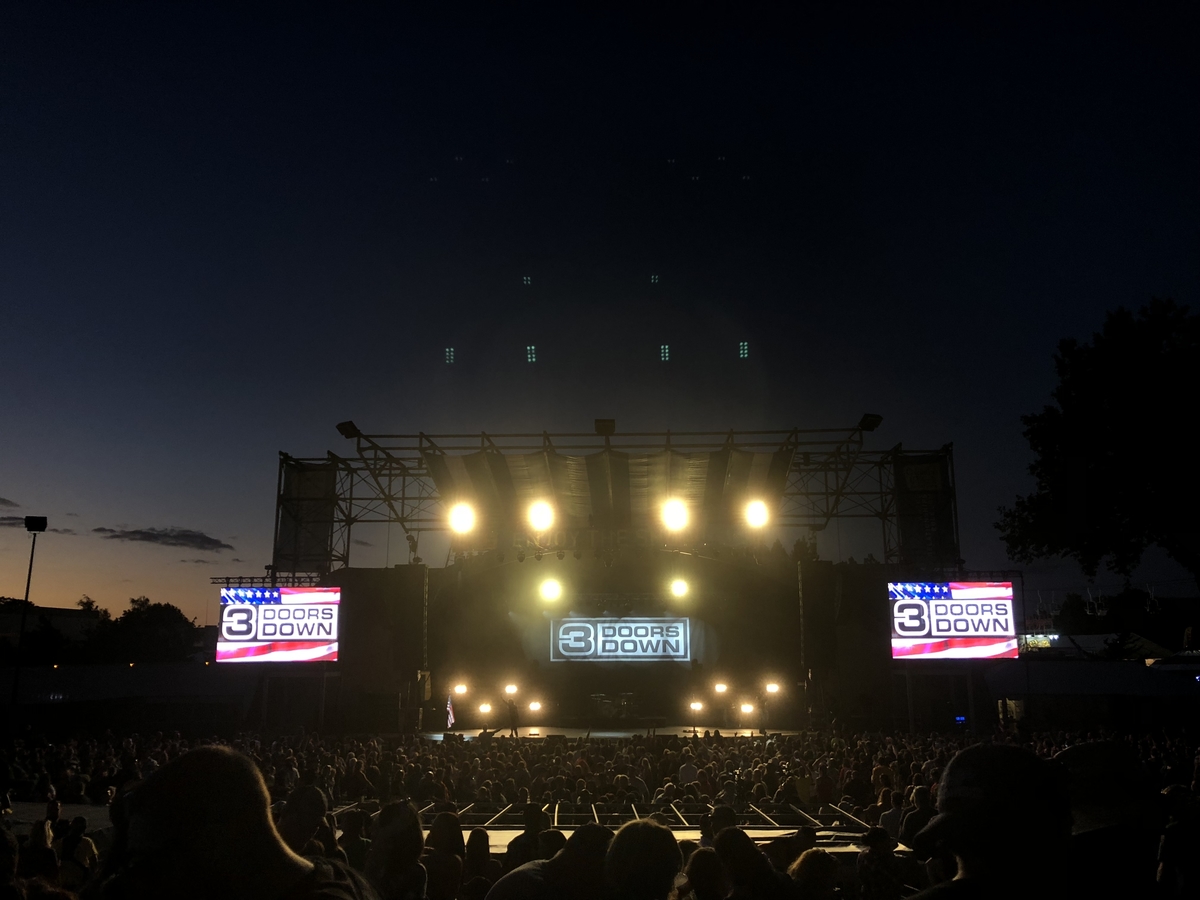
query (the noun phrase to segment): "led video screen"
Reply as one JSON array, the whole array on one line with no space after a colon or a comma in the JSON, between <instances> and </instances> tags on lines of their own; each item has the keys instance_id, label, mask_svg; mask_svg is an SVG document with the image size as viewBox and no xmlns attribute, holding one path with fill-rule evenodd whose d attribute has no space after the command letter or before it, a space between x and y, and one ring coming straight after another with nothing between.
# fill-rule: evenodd
<instances>
[{"instance_id":1,"label":"led video screen","mask_svg":"<svg viewBox=\"0 0 1200 900\"><path fill-rule=\"evenodd\" d=\"M338 660L338 617L340 602L340 587L271 588L251 587L230 587L221 589L221 613L216 662L329 662Z\"/></svg>"},{"instance_id":2,"label":"led video screen","mask_svg":"<svg viewBox=\"0 0 1200 900\"><path fill-rule=\"evenodd\" d=\"M690 622L688 618L628 618L572 618L551 621L551 649L550 658L551 662L574 661L623 662L658 661L689 661L691 656L690 637Z\"/></svg>"},{"instance_id":3,"label":"led video screen","mask_svg":"<svg viewBox=\"0 0 1200 900\"><path fill-rule=\"evenodd\" d=\"M892 617L892 659L971 659L1018 658L1018 649L1012 582L951 582L947 583L888 583Z\"/></svg>"}]
</instances>

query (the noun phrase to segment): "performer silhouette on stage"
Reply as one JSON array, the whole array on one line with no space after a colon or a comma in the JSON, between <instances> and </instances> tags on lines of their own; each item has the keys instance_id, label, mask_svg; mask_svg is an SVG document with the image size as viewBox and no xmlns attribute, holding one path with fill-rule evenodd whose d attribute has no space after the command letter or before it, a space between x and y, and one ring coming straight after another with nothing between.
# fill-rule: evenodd
<instances>
[{"instance_id":1,"label":"performer silhouette on stage","mask_svg":"<svg viewBox=\"0 0 1200 900\"><path fill-rule=\"evenodd\" d=\"M507 698L506 702L508 709L509 724L510 728L509 737L519 737L518 727L519 723L518 714L518 708L516 702L511 698Z\"/></svg>"}]
</instances>

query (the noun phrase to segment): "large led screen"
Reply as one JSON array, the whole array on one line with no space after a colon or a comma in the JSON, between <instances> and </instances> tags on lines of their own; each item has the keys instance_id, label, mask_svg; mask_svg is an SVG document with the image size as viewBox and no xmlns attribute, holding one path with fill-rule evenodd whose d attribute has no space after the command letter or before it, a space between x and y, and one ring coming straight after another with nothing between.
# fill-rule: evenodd
<instances>
[{"instance_id":1,"label":"large led screen","mask_svg":"<svg viewBox=\"0 0 1200 900\"><path fill-rule=\"evenodd\" d=\"M1018 644L1011 582L952 582L948 583L888 583L892 617L892 658L897 659L937 659L1014 658L1018 657Z\"/></svg>"},{"instance_id":2,"label":"large led screen","mask_svg":"<svg viewBox=\"0 0 1200 900\"><path fill-rule=\"evenodd\" d=\"M628 617L624 618L571 618L551 621L551 661L635 662L648 661L689 661L691 655L689 618L660 618Z\"/></svg>"},{"instance_id":3,"label":"large led screen","mask_svg":"<svg viewBox=\"0 0 1200 900\"><path fill-rule=\"evenodd\" d=\"M221 616L216 662L325 662L338 660L338 616L340 601L340 587L270 588L230 587L221 589Z\"/></svg>"}]
</instances>

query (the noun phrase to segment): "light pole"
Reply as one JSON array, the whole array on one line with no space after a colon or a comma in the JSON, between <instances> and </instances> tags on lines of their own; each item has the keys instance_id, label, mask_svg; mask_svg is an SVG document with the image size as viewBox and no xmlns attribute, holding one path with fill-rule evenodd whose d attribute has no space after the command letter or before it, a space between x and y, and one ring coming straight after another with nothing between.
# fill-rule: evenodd
<instances>
[{"instance_id":1,"label":"light pole","mask_svg":"<svg viewBox=\"0 0 1200 900\"><path fill-rule=\"evenodd\" d=\"M48 523L46 517L26 516L24 522L26 529L32 535L31 550L25 593L20 615L14 674L12 688L11 704L16 709L21 672L22 656L21 652L29 605L29 597L37 535L46 531Z\"/></svg>"}]
</instances>

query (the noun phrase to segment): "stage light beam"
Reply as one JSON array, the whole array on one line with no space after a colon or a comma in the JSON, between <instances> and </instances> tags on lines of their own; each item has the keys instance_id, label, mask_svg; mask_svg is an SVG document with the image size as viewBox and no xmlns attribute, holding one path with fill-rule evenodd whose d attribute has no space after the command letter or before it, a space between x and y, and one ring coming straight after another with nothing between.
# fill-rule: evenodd
<instances>
[{"instance_id":1,"label":"stage light beam","mask_svg":"<svg viewBox=\"0 0 1200 900\"><path fill-rule=\"evenodd\" d=\"M688 592L688 583L682 579L676 579L671 582L670 589L672 595L677 598L683 598Z\"/></svg>"},{"instance_id":2,"label":"stage light beam","mask_svg":"<svg viewBox=\"0 0 1200 900\"><path fill-rule=\"evenodd\" d=\"M458 503L451 508L448 521L453 532L460 534L465 534L474 530L476 522L475 512L469 504L463 503Z\"/></svg>"},{"instance_id":3,"label":"stage light beam","mask_svg":"<svg viewBox=\"0 0 1200 900\"><path fill-rule=\"evenodd\" d=\"M727 685L723 683L716 683L714 686L714 691L719 694L724 694L727 690Z\"/></svg>"},{"instance_id":4,"label":"stage light beam","mask_svg":"<svg viewBox=\"0 0 1200 900\"><path fill-rule=\"evenodd\" d=\"M528 514L528 521L536 533L543 533L549 531L554 524L555 514L550 504L544 501L538 501L531 504Z\"/></svg>"},{"instance_id":5,"label":"stage light beam","mask_svg":"<svg viewBox=\"0 0 1200 900\"><path fill-rule=\"evenodd\" d=\"M454 686L454 693L461 696L466 694L468 689L466 684L461 684L461 683Z\"/></svg>"},{"instance_id":6,"label":"stage light beam","mask_svg":"<svg viewBox=\"0 0 1200 900\"><path fill-rule=\"evenodd\" d=\"M662 518L664 525L669 532L680 532L688 526L689 513L686 504L681 500L673 498L666 501L662 508Z\"/></svg>"},{"instance_id":7,"label":"stage light beam","mask_svg":"<svg viewBox=\"0 0 1200 900\"><path fill-rule=\"evenodd\" d=\"M756 529L764 527L769 522L769 511L767 506L762 500L755 500L747 504L745 511L746 520L749 526Z\"/></svg>"},{"instance_id":8,"label":"stage light beam","mask_svg":"<svg viewBox=\"0 0 1200 900\"><path fill-rule=\"evenodd\" d=\"M543 600L549 602L553 602L558 600L562 597L563 589L561 583L554 579L547 579L541 583L539 590L540 595Z\"/></svg>"},{"instance_id":9,"label":"stage light beam","mask_svg":"<svg viewBox=\"0 0 1200 900\"><path fill-rule=\"evenodd\" d=\"M516 694L518 689L516 684L512 684L506 685L504 690L507 695L511 696Z\"/></svg>"}]
</instances>

